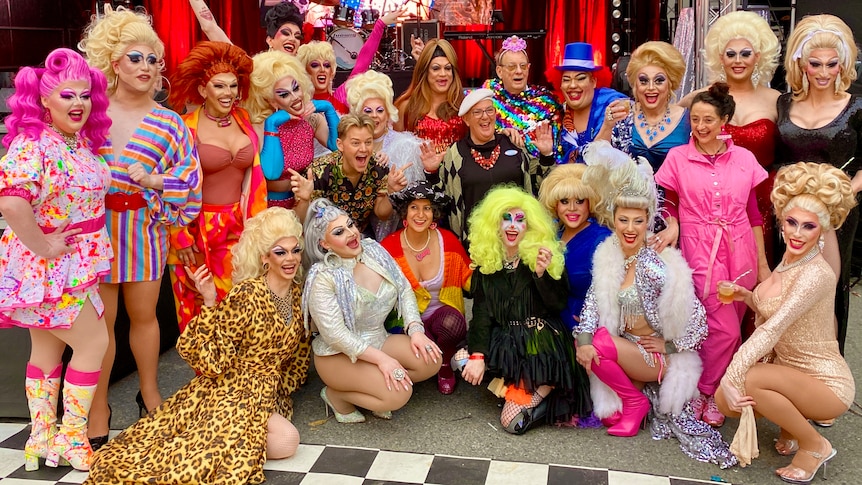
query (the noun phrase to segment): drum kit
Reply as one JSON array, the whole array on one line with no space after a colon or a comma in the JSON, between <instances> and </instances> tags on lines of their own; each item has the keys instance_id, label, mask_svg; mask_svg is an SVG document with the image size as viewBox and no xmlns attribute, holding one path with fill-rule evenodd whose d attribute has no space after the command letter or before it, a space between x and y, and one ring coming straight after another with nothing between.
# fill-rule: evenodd
<instances>
[{"instance_id":1,"label":"drum kit","mask_svg":"<svg viewBox=\"0 0 862 485\"><path fill-rule=\"evenodd\" d=\"M315 3L332 8L330 15L322 19L328 41L332 44L336 59L337 69L350 70L354 68L359 53L381 15L381 10L390 11L400 7L403 1L397 0L384 0L379 8L365 8L355 9L344 4L339 0L310 0ZM372 68L379 71L404 70L413 68L413 60L408 51L398 47L396 27L387 27L374 58ZM361 0L360 6L373 3Z\"/></svg>"}]
</instances>

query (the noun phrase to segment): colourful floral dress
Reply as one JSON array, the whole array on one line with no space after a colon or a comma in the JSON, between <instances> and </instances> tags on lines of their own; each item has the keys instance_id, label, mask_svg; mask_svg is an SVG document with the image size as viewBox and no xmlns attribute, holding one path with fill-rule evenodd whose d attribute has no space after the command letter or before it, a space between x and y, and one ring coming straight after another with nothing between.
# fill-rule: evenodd
<instances>
[{"instance_id":1,"label":"colourful floral dress","mask_svg":"<svg viewBox=\"0 0 862 485\"><path fill-rule=\"evenodd\" d=\"M70 328L88 298L100 315L104 308L98 290L98 279L110 271L113 252L105 227L104 197L112 180L108 165L79 139L74 149L54 135L44 131L38 139L29 139L23 134L13 140L6 155L0 161L0 196L18 196L30 202L37 223L47 235L68 221L67 229L81 228L71 251L51 260L39 257L23 244L11 227L5 228L0 242L0 327L12 325L39 328Z\"/></svg>"}]
</instances>

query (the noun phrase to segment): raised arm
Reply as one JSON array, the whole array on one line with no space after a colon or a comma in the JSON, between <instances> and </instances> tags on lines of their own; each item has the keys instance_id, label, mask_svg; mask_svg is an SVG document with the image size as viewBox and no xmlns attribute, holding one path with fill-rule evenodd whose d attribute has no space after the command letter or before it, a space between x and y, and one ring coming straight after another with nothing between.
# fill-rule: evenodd
<instances>
[{"instance_id":1,"label":"raised arm","mask_svg":"<svg viewBox=\"0 0 862 485\"><path fill-rule=\"evenodd\" d=\"M218 24L204 0L188 0L191 6L202 30L208 40L221 42L232 43L228 36Z\"/></svg>"}]
</instances>

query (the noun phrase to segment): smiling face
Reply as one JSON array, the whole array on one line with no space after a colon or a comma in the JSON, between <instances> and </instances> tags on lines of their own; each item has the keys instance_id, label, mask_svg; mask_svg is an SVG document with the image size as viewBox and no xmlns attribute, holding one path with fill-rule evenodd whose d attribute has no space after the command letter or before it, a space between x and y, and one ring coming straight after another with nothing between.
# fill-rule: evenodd
<instances>
[{"instance_id":1,"label":"smiling face","mask_svg":"<svg viewBox=\"0 0 862 485\"><path fill-rule=\"evenodd\" d=\"M759 53L755 53L752 45L748 40L739 38L729 41L725 47L725 49L721 56L722 66L728 81L745 82L749 82L759 59Z\"/></svg>"},{"instance_id":2,"label":"smiling face","mask_svg":"<svg viewBox=\"0 0 862 485\"><path fill-rule=\"evenodd\" d=\"M596 81L592 73L586 72L581 72L567 71L562 73L561 90L563 91L567 108L574 111L589 110L595 93Z\"/></svg>"},{"instance_id":3,"label":"smiling face","mask_svg":"<svg viewBox=\"0 0 862 485\"><path fill-rule=\"evenodd\" d=\"M648 228L648 220L647 211L643 209L619 207L615 210L614 217L614 232L620 243L623 254L627 257L636 254L645 243L645 238Z\"/></svg>"},{"instance_id":4,"label":"smiling face","mask_svg":"<svg viewBox=\"0 0 862 485\"><path fill-rule=\"evenodd\" d=\"M453 66L445 56L433 57L429 65L427 77L427 81L433 93L446 95L453 82L454 78Z\"/></svg>"},{"instance_id":5,"label":"smiling face","mask_svg":"<svg viewBox=\"0 0 862 485\"><path fill-rule=\"evenodd\" d=\"M232 73L220 73L211 77L205 86L199 86L199 94L204 98L207 111L210 115L218 117L224 117L229 113L237 99L239 91L237 76Z\"/></svg>"},{"instance_id":6,"label":"smiling face","mask_svg":"<svg viewBox=\"0 0 862 485\"><path fill-rule=\"evenodd\" d=\"M805 210L799 207L795 207L783 213L782 229L786 246L786 253L795 257L801 257L808 253L815 244L818 244L822 229L818 216L813 212Z\"/></svg>"},{"instance_id":7,"label":"smiling face","mask_svg":"<svg viewBox=\"0 0 862 485\"><path fill-rule=\"evenodd\" d=\"M708 145L712 146L712 143L721 132L721 126L728 121L726 117L720 118L716 107L710 104L703 102L697 102L691 106L690 116L692 135L702 146Z\"/></svg>"},{"instance_id":8,"label":"smiling face","mask_svg":"<svg viewBox=\"0 0 862 485\"><path fill-rule=\"evenodd\" d=\"M413 200L408 206L405 220L407 223L407 228L418 233L425 232L434 221L434 212L433 207L430 201L426 199Z\"/></svg>"},{"instance_id":9,"label":"smiling face","mask_svg":"<svg viewBox=\"0 0 862 485\"><path fill-rule=\"evenodd\" d=\"M331 92L335 72L335 68L329 60L317 59L309 61L306 66L306 70L311 78L316 93L327 93Z\"/></svg>"},{"instance_id":10,"label":"smiling face","mask_svg":"<svg viewBox=\"0 0 862 485\"><path fill-rule=\"evenodd\" d=\"M126 90L137 93L144 93L148 96L153 95L155 83L160 76L160 61L152 48L145 44L134 44L129 47L119 60L112 64L114 72L118 75L117 86Z\"/></svg>"},{"instance_id":11,"label":"smiling face","mask_svg":"<svg viewBox=\"0 0 862 485\"><path fill-rule=\"evenodd\" d=\"M303 90L299 82L291 76L287 76L277 81L273 87L273 91L274 97L270 103L275 110L283 109L293 116L302 116L305 110Z\"/></svg>"},{"instance_id":12,"label":"smiling face","mask_svg":"<svg viewBox=\"0 0 862 485\"><path fill-rule=\"evenodd\" d=\"M342 258L348 259L357 257L361 254L362 250L360 242L360 233L354 222L346 215L341 215L328 224L324 237L320 244L323 249L327 251L331 251Z\"/></svg>"},{"instance_id":13,"label":"smiling face","mask_svg":"<svg viewBox=\"0 0 862 485\"><path fill-rule=\"evenodd\" d=\"M271 50L280 50L289 54L295 56L298 48L302 42L303 34L300 27L292 23L286 23L279 27L274 37L267 37L266 41Z\"/></svg>"},{"instance_id":14,"label":"smiling face","mask_svg":"<svg viewBox=\"0 0 862 485\"><path fill-rule=\"evenodd\" d=\"M370 117L374 122L374 138L379 138L387 133L390 119L386 106L383 100L379 98L372 98L365 101L361 108L362 113Z\"/></svg>"},{"instance_id":15,"label":"smiling face","mask_svg":"<svg viewBox=\"0 0 862 485\"><path fill-rule=\"evenodd\" d=\"M500 79L504 87L509 93L517 95L524 91L527 86L527 79L529 75L530 64L527 55L522 51L516 52L505 52L500 59L500 64L496 68L496 72Z\"/></svg>"},{"instance_id":16,"label":"smiling face","mask_svg":"<svg viewBox=\"0 0 862 485\"><path fill-rule=\"evenodd\" d=\"M484 99L475 104L463 117L464 120L469 129L472 140L478 144L483 144L489 142L494 138L496 122L496 112L491 99Z\"/></svg>"},{"instance_id":17,"label":"smiling face","mask_svg":"<svg viewBox=\"0 0 862 485\"><path fill-rule=\"evenodd\" d=\"M834 90L836 79L840 78L841 72L841 62L837 50L830 48L827 49L819 48L812 50L805 66L805 74L809 83L809 90Z\"/></svg>"},{"instance_id":18,"label":"smiling face","mask_svg":"<svg viewBox=\"0 0 862 485\"><path fill-rule=\"evenodd\" d=\"M556 205L556 213L559 220L568 231L573 232L580 231L588 221L590 206L589 200L585 199L565 198L558 201Z\"/></svg>"},{"instance_id":19,"label":"smiling face","mask_svg":"<svg viewBox=\"0 0 862 485\"><path fill-rule=\"evenodd\" d=\"M346 131L343 137L336 140L337 146L343 157L342 168L346 176L351 176L363 173L366 171L372 153L374 137L373 133L368 129L361 127L352 127Z\"/></svg>"},{"instance_id":20,"label":"smiling face","mask_svg":"<svg viewBox=\"0 0 862 485\"><path fill-rule=\"evenodd\" d=\"M92 104L90 93L90 82L83 80L72 80L60 83L48 97L41 97L42 104L50 115L53 126L66 135L72 135L78 132L85 124L91 112Z\"/></svg>"},{"instance_id":21,"label":"smiling face","mask_svg":"<svg viewBox=\"0 0 862 485\"><path fill-rule=\"evenodd\" d=\"M261 262L269 267L268 274L280 279L288 283L293 282L301 264L302 249L300 241L295 237L291 236L279 239L267 253L261 257Z\"/></svg>"},{"instance_id":22,"label":"smiling face","mask_svg":"<svg viewBox=\"0 0 862 485\"><path fill-rule=\"evenodd\" d=\"M501 222L501 236L504 248L509 255L513 255L517 250L520 243L523 239L527 228L527 223L526 216L523 210L519 208L513 208L503 214Z\"/></svg>"},{"instance_id":23,"label":"smiling face","mask_svg":"<svg viewBox=\"0 0 862 485\"><path fill-rule=\"evenodd\" d=\"M669 101L670 91L670 83L668 75L662 68L652 65L648 65L638 71L636 77L635 96L636 100L646 109L655 110L664 109Z\"/></svg>"}]
</instances>

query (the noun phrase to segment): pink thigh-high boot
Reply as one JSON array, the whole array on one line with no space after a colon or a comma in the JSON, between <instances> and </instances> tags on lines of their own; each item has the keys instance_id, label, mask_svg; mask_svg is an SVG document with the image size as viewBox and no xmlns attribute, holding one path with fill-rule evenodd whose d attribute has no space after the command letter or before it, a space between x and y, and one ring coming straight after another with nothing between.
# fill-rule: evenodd
<instances>
[{"instance_id":1,"label":"pink thigh-high boot","mask_svg":"<svg viewBox=\"0 0 862 485\"><path fill-rule=\"evenodd\" d=\"M618 363L618 353L612 338L605 328L600 328L596 331L592 343L600 359L598 366L595 362L591 367L593 373L619 396L622 402L622 415L618 422L608 428L608 434L616 436L626 437L635 436L640 426L650 409L649 399L635 386L622 368Z\"/></svg>"}]
</instances>

